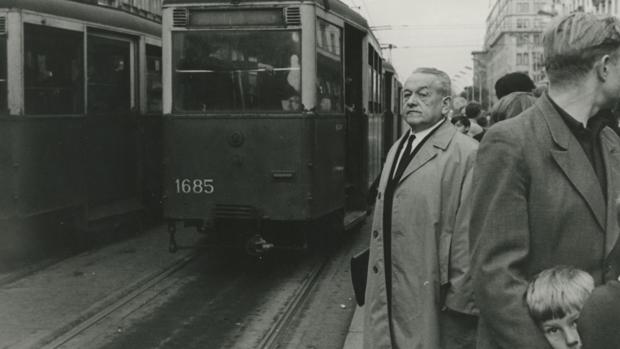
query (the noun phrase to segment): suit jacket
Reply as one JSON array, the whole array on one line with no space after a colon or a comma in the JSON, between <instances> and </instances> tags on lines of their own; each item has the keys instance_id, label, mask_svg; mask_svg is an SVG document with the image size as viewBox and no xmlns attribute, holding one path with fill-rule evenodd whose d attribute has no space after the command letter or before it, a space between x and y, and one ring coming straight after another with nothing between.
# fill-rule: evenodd
<instances>
[{"instance_id":1,"label":"suit jacket","mask_svg":"<svg viewBox=\"0 0 620 349\"><path fill-rule=\"evenodd\" d=\"M607 179L607 194L603 194L599 181L584 151L545 94L530 108L515 118L500 122L489 130L481 144L475 167L474 179L473 210L470 229L473 248L472 269L474 294L480 313L478 336L478 348L550 348L542 333L530 318L524 300L524 292L531 277L544 269L561 264L570 265L590 272L597 284L616 278L620 269L620 255L615 248L618 237L615 200L620 194L620 138L607 126L601 131L600 138Z\"/></svg>"},{"instance_id":2,"label":"suit jacket","mask_svg":"<svg viewBox=\"0 0 620 349\"><path fill-rule=\"evenodd\" d=\"M439 349L439 312L444 305L440 296L440 287L449 285L452 280L457 283L469 267L469 244L467 231L455 231L464 194L471 178L477 145L476 141L458 132L452 124L446 121L421 146L418 152L406 168L394 190L392 210L391 239L391 256L384 256L383 222L384 196L398 142L389 151L380 179L372 226L368 278L365 301L364 330L364 348L420 348ZM395 343L391 339L389 325L385 276L385 263L392 263L392 321ZM449 297L457 298L457 292L449 292Z\"/></svg>"},{"instance_id":3,"label":"suit jacket","mask_svg":"<svg viewBox=\"0 0 620 349\"><path fill-rule=\"evenodd\" d=\"M612 281L604 285L597 287L592 293L585 303L581 311L578 323L578 329L583 345L583 349L616 349L620 348L620 331L618 331L618 324L620 324L620 281Z\"/></svg>"}]
</instances>

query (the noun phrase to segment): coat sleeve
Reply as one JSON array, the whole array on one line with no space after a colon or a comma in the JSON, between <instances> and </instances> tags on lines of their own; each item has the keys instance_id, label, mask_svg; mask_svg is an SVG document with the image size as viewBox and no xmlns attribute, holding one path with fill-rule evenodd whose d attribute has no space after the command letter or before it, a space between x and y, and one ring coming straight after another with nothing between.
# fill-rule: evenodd
<instances>
[{"instance_id":1,"label":"coat sleeve","mask_svg":"<svg viewBox=\"0 0 620 349\"><path fill-rule=\"evenodd\" d=\"M499 124L490 130L481 144L474 170L473 203L470 225L470 241L473 245L472 264L472 280L475 299L480 312L481 321L484 325L491 341L497 344L497 348L511 349L516 348L550 348L544 336L530 317L524 299L524 294L527 287L526 271L530 240L528 224L528 200L529 177L523 153L524 139L519 139L506 125Z\"/></svg>"},{"instance_id":2,"label":"coat sleeve","mask_svg":"<svg viewBox=\"0 0 620 349\"><path fill-rule=\"evenodd\" d=\"M449 288L446 297L446 301L445 305L452 310L468 314L476 315L478 312L474 304L473 292L471 283L470 266L471 258L469 238L469 225L471 214L471 203L473 172L473 164L475 160L475 152L472 152L465 163L464 176L460 183L461 187L459 200L450 247L449 258Z\"/></svg>"}]
</instances>

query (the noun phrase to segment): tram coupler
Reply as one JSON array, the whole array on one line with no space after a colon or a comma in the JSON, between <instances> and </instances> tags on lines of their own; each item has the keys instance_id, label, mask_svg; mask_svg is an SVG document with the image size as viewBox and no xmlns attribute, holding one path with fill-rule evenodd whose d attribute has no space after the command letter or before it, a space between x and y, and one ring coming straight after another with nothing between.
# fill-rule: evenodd
<instances>
[{"instance_id":1,"label":"tram coupler","mask_svg":"<svg viewBox=\"0 0 620 349\"><path fill-rule=\"evenodd\" d=\"M274 248L275 246L273 243L267 242L261 235L257 234L250 237L246 242L246 252L250 255L255 256L259 256Z\"/></svg>"},{"instance_id":2,"label":"tram coupler","mask_svg":"<svg viewBox=\"0 0 620 349\"><path fill-rule=\"evenodd\" d=\"M168 248L170 253L174 253L178 251L178 246L175 238L176 232L176 224L173 220L168 223L169 241L169 248Z\"/></svg>"}]
</instances>

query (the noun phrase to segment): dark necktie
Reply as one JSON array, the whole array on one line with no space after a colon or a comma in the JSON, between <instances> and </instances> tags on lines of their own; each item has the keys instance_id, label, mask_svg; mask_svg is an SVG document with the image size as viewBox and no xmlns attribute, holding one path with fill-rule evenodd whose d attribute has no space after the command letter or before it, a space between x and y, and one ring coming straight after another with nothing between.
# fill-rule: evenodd
<instances>
[{"instance_id":1,"label":"dark necktie","mask_svg":"<svg viewBox=\"0 0 620 349\"><path fill-rule=\"evenodd\" d=\"M403 150L402 155L393 176L394 179L399 179L411 160L413 147L413 141L415 140L415 136L412 132L408 138L407 143Z\"/></svg>"}]
</instances>

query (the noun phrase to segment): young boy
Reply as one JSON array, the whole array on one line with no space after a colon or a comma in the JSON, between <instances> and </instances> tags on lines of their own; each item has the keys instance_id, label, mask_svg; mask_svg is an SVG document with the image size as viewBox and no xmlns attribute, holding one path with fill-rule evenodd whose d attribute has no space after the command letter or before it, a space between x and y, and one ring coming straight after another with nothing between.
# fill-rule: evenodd
<instances>
[{"instance_id":1,"label":"young boy","mask_svg":"<svg viewBox=\"0 0 620 349\"><path fill-rule=\"evenodd\" d=\"M594 282L592 278L587 272L568 266L559 266L542 271L532 280L528 286L525 297L530 314L539 326L553 349L581 348L582 344L577 328L577 322L582 307L594 288Z\"/></svg>"}]
</instances>

